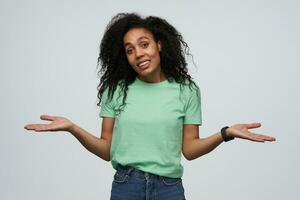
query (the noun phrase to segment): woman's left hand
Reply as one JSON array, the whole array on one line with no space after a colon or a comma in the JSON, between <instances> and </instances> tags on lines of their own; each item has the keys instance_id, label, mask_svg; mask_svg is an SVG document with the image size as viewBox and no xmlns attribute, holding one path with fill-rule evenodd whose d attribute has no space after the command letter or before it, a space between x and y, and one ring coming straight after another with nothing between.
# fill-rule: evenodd
<instances>
[{"instance_id":1,"label":"woman's left hand","mask_svg":"<svg viewBox=\"0 0 300 200\"><path fill-rule=\"evenodd\" d=\"M231 126L230 127L226 129L226 135L228 135L230 137L234 137L238 138L245 139L257 142L273 141L277 140L275 138L270 136L259 134L254 133L249 131L248 129L251 129L260 127L262 125L259 123L252 123L248 124L238 124Z\"/></svg>"}]
</instances>

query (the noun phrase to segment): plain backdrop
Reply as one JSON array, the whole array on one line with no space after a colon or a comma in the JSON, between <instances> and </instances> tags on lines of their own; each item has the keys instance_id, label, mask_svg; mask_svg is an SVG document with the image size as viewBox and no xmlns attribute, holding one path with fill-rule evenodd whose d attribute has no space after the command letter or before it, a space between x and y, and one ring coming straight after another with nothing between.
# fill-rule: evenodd
<instances>
[{"instance_id":1,"label":"plain backdrop","mask_svg":"<svg viewBox=\"0 0 300 200\"><path fill-rule=\"evenodd\" d=\"M183 182L187 199L192 200L206 199L213 200L266 200L299 199L300 170L299 153L300 86L299 73L300 55L299 1L285 0L254 0L170 1L144 1L46 0L0 0L0 39L1 93L0 184L0 200L54 200L90 200L109 199L114 170L109 162L104 161L87 151L76 139L66 132L56 132L38 133L27 131L22 127L29 123L42 123L38 116L45 114L64 116L96 136L100 136L101 119L97 105L97 60L100 42L106 26L111 18L119 12L136 12L144 16L152 15L164 18L177 28L189 45L195 64L189 59L189 72L201 88L203 124L200 128L200 137L207 137L217 132L224 126L239 123L261 122L262 126L254 131L274 136L278 140L273 143L258 143L237 139L228 143L223 143L212 152L193 161L182 160L184 171Z\"/></svg>"}]
</instances>

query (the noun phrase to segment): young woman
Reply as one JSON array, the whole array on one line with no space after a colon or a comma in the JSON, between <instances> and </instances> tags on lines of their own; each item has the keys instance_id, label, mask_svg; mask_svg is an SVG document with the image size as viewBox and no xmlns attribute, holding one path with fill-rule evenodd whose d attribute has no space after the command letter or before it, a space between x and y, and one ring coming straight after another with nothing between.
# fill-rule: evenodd
<instances>
[{"instance_id":1,"label":"young woman","mask_svg":"<svg viewBox=\"0 0 300 200\"><path fill-rule=\"evenodd\" d=\"M182 181L183 168L180 162L182 153L186 159L193 160L211 151L224 141L226 142L235 138L239 138L257 142L276 141L273 137L250 132L249 129L261 127L260 123L238 124L223 128L218 132L207 138L199 138L199 127L202 123L200 89L188 73L185 56L189 55L188 48L181 35L173 26L163 19L151 16L143 18L134 13L122 13L115 16L110 22L101 42L98 63L101 67L99 74L101 78L98 88L98 95L99 101L97 105L102 107L99 115L103 118L102 123L101 138L95 137L66 118L57 116L42 115L40 119L52 122L48 124L29 124L24 127L28 130L41 131L66 131L75 136L86 149L107 161L111 161L112 165L116 170L112 186L111 195L111 200L141 200L145 199L168 200L180 200L185 199Z\"/></svg>"}]
</instances>

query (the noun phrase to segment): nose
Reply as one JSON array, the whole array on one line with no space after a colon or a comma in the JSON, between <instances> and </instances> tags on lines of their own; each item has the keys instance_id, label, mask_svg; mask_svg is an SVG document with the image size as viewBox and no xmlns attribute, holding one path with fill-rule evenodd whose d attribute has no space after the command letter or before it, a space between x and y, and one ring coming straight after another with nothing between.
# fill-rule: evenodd
<instances>
[{"instance_id":1,"label":"nose","mask_svg":"<svg viewBox=\"0 0 300 200\"><path fill-rule=\"evenodd\" d=\"M135 54L136 58L139 58L143 56L144 54L143 50L139 48L136 48Z\"/></svg>"}]
</instances>

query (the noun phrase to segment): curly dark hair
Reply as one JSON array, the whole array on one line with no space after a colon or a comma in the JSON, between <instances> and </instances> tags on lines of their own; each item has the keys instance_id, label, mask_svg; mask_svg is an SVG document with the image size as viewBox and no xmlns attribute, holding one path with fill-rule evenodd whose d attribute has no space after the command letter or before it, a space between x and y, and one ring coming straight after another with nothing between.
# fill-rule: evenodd
<instances>
[{"instance_id":1,"label":"curly dark hair","mask_svg":"<svg viewBox=\"0 0 300 200\"><path fill-rule=\"evenodd\" d=\"M164 19L153 16L149 16L143 19L138 13L119 13L113 17L107 26L100 45L100 51L98 59L98 67L101 66L101 67L97 74L100 78L100 82L97 87L98 93L98 101L97 106L100 106L102 95L106 88L108 87L108 99L112 99L118 84L123 92L123 104L117 109L117 113L122 110L126 103L125 102L127 95L128 85L134 82L135 79L138 74L131 67L127 59L125 50L123 46L123 37L131 28L143 28L151 32L156 42L160 41L162 47L160 53L161 69L168 80L172 79L180 84L180 88L188 82L189 88L192 84L197 87L191 76L188 73L187 65L185 55L192 56L189 52L189 48L187 44L183 39L182 35L171 25Z\"/></svg>"}]
</instances>

